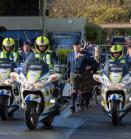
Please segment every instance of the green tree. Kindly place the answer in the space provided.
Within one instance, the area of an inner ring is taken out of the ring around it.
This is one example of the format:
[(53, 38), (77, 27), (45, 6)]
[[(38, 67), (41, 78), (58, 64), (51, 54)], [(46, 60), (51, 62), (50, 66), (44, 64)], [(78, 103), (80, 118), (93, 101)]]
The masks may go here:
[(93, 23), (88, 23), (87, 21), (87, 24), (85, 26), (86, 34), (86, 38), (87, 40), (98, 44), (105, 43), (105, 42), (107, 35), (106, 31), (98, 25)]
[(120, 0), (115, 1), (113, 0), (78, 0), (56, 0), (56, 2), (53, 8), (52, 7), (51, 17), (65, 18), (80, 17), (87, 17), (89, 21), (97, 23), (114, 22), (120, 21), (121, 20), (126, 19), (127, 16), (128, 18), (128, 12), (126, 8), (120, 1)]

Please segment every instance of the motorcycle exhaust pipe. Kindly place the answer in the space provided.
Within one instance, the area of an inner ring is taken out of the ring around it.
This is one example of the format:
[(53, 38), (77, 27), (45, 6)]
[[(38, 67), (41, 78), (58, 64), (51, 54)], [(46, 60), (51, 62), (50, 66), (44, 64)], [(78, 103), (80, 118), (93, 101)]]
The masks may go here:
[(53, 117), (59, 115), (60, 115), (60, 107), (58, 106), (56, 107), (55, 105), (55, 108), (49, 112), (46, 113), (42, 113), (39, 118), (39, 122), (40, 122), (44, 121), (47, 117), (52, 116)]
[(124, 114), (120, 116), (120, 120), (129, 112), (131, 111), (131, 104), (127, 106), (127, 107), (124, 111), (125, 113)]
[(127, 112), (131, 111), (131, 104), (129, 105), (128, 105), (126, 109), (123, 111)]

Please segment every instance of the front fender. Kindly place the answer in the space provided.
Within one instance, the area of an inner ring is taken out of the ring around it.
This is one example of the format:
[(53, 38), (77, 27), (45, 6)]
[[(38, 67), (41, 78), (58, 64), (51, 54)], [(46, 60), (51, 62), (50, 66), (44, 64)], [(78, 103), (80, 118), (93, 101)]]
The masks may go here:
[(11, 91), (10, 90), (2, 89), (0, 91), (0, 96), (6, 96), (11, 97), (12, 95), (11, 96)]
[(123, 102), (123, 98), (122, 95), (118, 94), (111, 94), (108, 98), (108, 102), (113, 101), (119, 100), (119, 101)]
[(34, 94), (30, 94), (25, 97), (25, 102), (30, 102), (31, 101), (39, 103), (41, 102), (41, 100), (40, 96)]

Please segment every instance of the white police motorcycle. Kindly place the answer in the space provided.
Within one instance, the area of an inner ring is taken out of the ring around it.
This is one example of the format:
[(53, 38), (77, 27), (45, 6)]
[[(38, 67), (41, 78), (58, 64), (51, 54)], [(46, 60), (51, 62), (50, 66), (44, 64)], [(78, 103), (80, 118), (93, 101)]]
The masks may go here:
[(121, 77), (122, 73), (118, 72), (119, 73), (111, 73), (112, 75), (112, 80), (110, 80), (104, 73), (103, 75), (95, 74), (93, 77), (96, 81), (101, 83), (100, 91), (101, 99), (101, 105), (106, 114), (112, 119), (113, 126), (114, 125), (118, 125), (121, 120), (131, 109), (131, 77), (130, 73), (127, 73), (121, 80), (120, 77)]
[[(20, 91), (21, 89), (22, 107), (24, 108), (25, 114), (25, 120), (26, 124), (29, 129), (35, 129), (37, 126), (38, 122), (42, 122), (45, 126), (50, 126), (52, 123), (55, 116), (60, 114), (61, 109), (69, 103), (69, 101), (66, 97), (70, 96), (71, 90), (70, 84), (66, 83), (62, 89), (59, 88), (59, 85), (57, 89), (56, 88), (55, 83), (59, 84), (59, 82), (61, 79), (61, 74), (59, 73), (50, 73), (48, 67), (47, 69), (47, 64), (43, 64), (39, 61), (35, 62), (30, 65), (30, 68), (27, 69), (25, 74), (22, 72), (18, 73), (14, 72), (15, 73), (11, 73), (11, 77), (14, 81), (15, 80), (21, 84), (21, 86)], [(66, 100), (65, 99), (67, 100), (66, 103), (62, 103)], [(64, 97), (64, 100), (61, 99)]]
[[(13, 61), (7, 58), (0, 58), (0, 115), (2, 120), (7, 120), (9, 116), (13, 116), (13, 112), (20, 107), (17, 104), (16, 106), (15, 99), (15, 94), (16, 88), (18, 89), (13, 81), (11, 80), (10, 75), (11, 72), (13, 67), (12, 68), (13, 64)], [(20, 90), (16, 90), (18, 91)]]

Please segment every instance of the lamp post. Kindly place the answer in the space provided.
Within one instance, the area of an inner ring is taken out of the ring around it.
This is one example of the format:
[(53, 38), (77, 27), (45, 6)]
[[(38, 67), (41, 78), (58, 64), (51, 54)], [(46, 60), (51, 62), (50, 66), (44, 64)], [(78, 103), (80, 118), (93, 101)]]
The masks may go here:
[(47, 0), (39, 0), (39, 6), (41, 19), (42, 35), (46, 35), (46, 14), (47, 4)]

